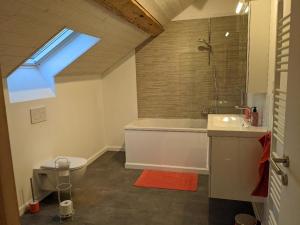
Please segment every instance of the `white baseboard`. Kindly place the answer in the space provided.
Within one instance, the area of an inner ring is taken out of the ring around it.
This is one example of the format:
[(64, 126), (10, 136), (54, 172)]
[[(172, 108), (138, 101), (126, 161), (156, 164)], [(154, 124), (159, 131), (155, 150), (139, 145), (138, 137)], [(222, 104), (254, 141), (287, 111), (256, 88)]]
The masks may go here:
[(120, 146), (106, 146), (104, 147), (92, 156), (89, 158), (88, 159), (88, 165), (92, 164), (93, 162), (101, 156), (108, 151), (124, 151), (124, 149)]
[(88, 165), (90, 165), (92, 163), (102, 155), (106, 152), (109, 151), (125, 151), (123, 147), (121, 146), (106, 146), (104, 147), (92, 156), (89, 158), (88, 159)]
[[(31, 200), (28, 201), (19, 207), (19, 215), (22, 216), (28, 209), (29, 204), (33, 201)], [(38, 199), (38, 201), (42, 201), (44, 199), (49, 195), (52, 193), (50, 192), (43, 192), (45, 193), (41, 195)]]
[(31, 202), (31, 200), (25, 203), (19, 207), (19, 215), (21, 216), (27, 211), (29, 203)]
[(26, 203), (20, 206), (19, 209), (19, 214), (20, 216), (25, 215), (23, 214), (27, 211), (27, 207), (29, 203), (30, 202)]
[(135, 163), (130, 163), (126, 162), (125, 164), (125, 168), (132, 169), (145, 169), (162, 170), (180, 172), (192, 172), (205, 175), (209, 174), (209, 172), (208, 168), (187, 167), (176, 166), (168, 165), (147, 164)]
[(125, 151), (124, 147), (120, 146), (106, 146), (106, 151)]
[(105, 146), (96, 153), (90, 157), (89, 157), (87, 161), (88, 161), (87, 164), (89, 165), (91, 164), (102, 155), (107, 151), (107, 146)]

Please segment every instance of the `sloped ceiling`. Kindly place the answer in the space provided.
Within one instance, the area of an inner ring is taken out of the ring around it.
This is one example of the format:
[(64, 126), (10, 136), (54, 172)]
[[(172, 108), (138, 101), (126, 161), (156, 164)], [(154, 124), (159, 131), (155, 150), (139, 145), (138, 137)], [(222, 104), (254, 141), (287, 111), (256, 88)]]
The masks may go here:
[(196, 0), (136, 0), (137, 2), (147, 9), (148, 12), (154, 17), (164, 26), (168, 24), (171, 20), (185, 9), (195, 1)]
[[(0, 63), (3, 77), (7, 76), (11, 72), (37, 49), (65, 26), (79, 32), (90, 34), (101, 38), (102, 41), (62, 72), (60, 75), (100, 75), (107, 70), (150, 36), (130, 23), (108, 11), (93, 0), (0, 0)], [(164, 25), (194, 1), (192, 0), (139, 0), (140, 3), (156, 18)]]
[(68, 27), (76, 31), (101, 37), (102, 41), (94, 47), (65, 70), (62, 74), (75, 75), (89, 75), (100, 74), (150, 36), (131, 24), (112, 14), (100, 6), (92, 0), (0, 0), (0, 62), (3, 76), (6, 76), (24, 60), (28, 57), (55, 34), (64, 27)]

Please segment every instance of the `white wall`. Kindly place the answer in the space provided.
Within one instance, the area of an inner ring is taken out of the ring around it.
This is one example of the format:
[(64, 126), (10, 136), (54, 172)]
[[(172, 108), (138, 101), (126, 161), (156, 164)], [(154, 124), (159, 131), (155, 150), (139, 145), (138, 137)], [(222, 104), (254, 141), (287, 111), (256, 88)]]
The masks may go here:
[[(102, 83), (101, 79), (90, 78), (85, 80), (82, 78), (75, 79), (67, 78), (58, 78), (57, 86), (57, 96), (53, 98), (21, 103), (10, 104), (8, 100), (7, 89), (5, 89), (8, 123), (9, 127), (11, 147), (17, 191), (19, 206), (23, 206), (31, 198), (29, 178), (32, 176), (32, 169), (44, 160), (53, 158), (59, 155), (68, 155), (89, 158), (104, 148), (105, 144), (104, 116), (102, 92)], [(30, 107), (47, 106), (47, 121), (37, 124), (30, 124)]]
[(256, 0), (251, 3), (249, 26), (249, 51), (248, 55), (249, 59), (249, 67), (248, 69), (249, 73), (249, 77), (247, 87), (249, 93), (267, 93), (268, 81), (269, 59), (270, 31), (270, 16), (271, 0)]
[[(137, 98), (136, 83), (135, 52), (133, 51), (112, 68), (102, 78), (100, 75), (96, 76), (66, 76), (56, 78), (56, 97), (51, 98), (20, 103), (10, 104), (8, 94), (7, 87), (5, 87), (5, 94), (9, 129), (14, 169), (18, 198), (19, 206), (22, 212), (25, 204), (31, 199), (29, 178), (32, 176), (33, 168), (37, 166), (46, 159), (50, 159), (60, 155), (75, 156), (93, 159), (93, 156), (108, 147), (119, 149), (124, 143), (124, 138), (123, 127), (130, 122), (137, 118)], [(30, 109), (39, 106), (46, 106), (47, 110), (47, 121), (37, 124), (31, 124), (30, 119)]]
[(106, 129), (107, 141), (108, 146), (115, 147), (119, 147), (123, 146), (124, 142), (124, 126), (138, 118), (137, 100), (136, 77), (135, 51), (133, 51), (110, 71), (103, 77), (103, 90), (104, 102), (105, 124)]
[(269, 107), (273, 104), (270, 95), (272, 91), (273, 80), (275, 64), (274, 60), (275, 54), (275, 41), (276, 33), (275, 35), (276, 28), (273, 20), (276, 20), (274, 1), (272, 0), (259, 0), (251, 2), (251, 5), (249, 27), (249, 57), (247, 90), (248, 96), (247, 103), (249, 107), (257, 106), (260, 118), (263, 126), (268, 126), (271, 118)]
[(271, 0), (270, 24), (270, 31), (269, 60), (268, 81), (267, 95), (266, 106), (266, 114), (268, 117), (266, 118), (268, 122), (267, 124), (269, 129), (272, 129), (272, 123), (273, 119), (272, 115), (273, 107), (273, 96), (274, 81), (275, 75), (275, 67), (276, 47), (276, 39), (277, 19), (277, 1), (279, 0)]
[[(272, 129), (272, 123), (273, 117), (272, 113), (273, 109), (273, 93), (275, 70), (275, 66), (276, 44), (276, 38), (277, 16), (277, 1), (279, 0), (268, 0), (268, 1), (270, 5), (270, 15), (269, 20), (270, 24), (269, 37), (268, 36), (269, 42), (268, 51), (269, 51), (267, 63), (266, 63), (268, 67), (267, 76), (267, 88), (265, 87), (267, 91), (265, 101), (265, 108), (263, 125), (267, 127), (269, 131), (270, 130)], [(260, 219), (262, 220), (262, 224), (267, 224), (268, 206), (268, 202), (267, 200), (264, 204), (262, 203), (256, 203), (255, 206), (258, 211), (257, 212), (261, 218)]]
[(182, 12), (173, 19), (173, 21), (180, 20), (200, 19), (202, 18), (217, 17), (233, 15), (235, 15), (235, 11), (238, 0), (196, 0), (195, 2), (188, 7)]

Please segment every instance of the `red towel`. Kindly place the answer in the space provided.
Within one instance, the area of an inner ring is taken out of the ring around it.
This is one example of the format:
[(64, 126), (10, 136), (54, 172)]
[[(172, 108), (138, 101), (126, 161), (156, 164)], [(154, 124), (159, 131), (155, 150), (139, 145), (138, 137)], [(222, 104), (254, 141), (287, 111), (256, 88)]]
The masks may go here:
[(259, 162), (259, 177), (258, 182), (253, 192), (252, 193), (253, 196), (266, 197), (268, 196), (268, 192), (269, 174), (269, 160), (270, 156), (271, 136), (271, 132), (269, 132), (260, 138), (259, 137), (259, 142), (260, 142), (263, 148), (263, 150), (261, 158)]

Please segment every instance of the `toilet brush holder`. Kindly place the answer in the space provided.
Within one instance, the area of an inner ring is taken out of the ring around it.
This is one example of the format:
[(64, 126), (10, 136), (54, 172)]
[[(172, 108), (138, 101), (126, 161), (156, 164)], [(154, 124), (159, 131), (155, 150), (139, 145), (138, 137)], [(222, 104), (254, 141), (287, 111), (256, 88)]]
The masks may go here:
[(31, 190), (32, 196), (32, 200), (29, 204), (29, 209), (30, 213), (34, 214), (35, 213), (39, 212), (40, 210), (40, 206), (39, 201), (35, 200), (34, 190), (33, 186), (33, 182), (32, 178), (30, 178)]
[(40, 211), (40, 206), (39, 201), (33, 201), (29, 203), (29, 209), (30, 213), (34, 214)]

